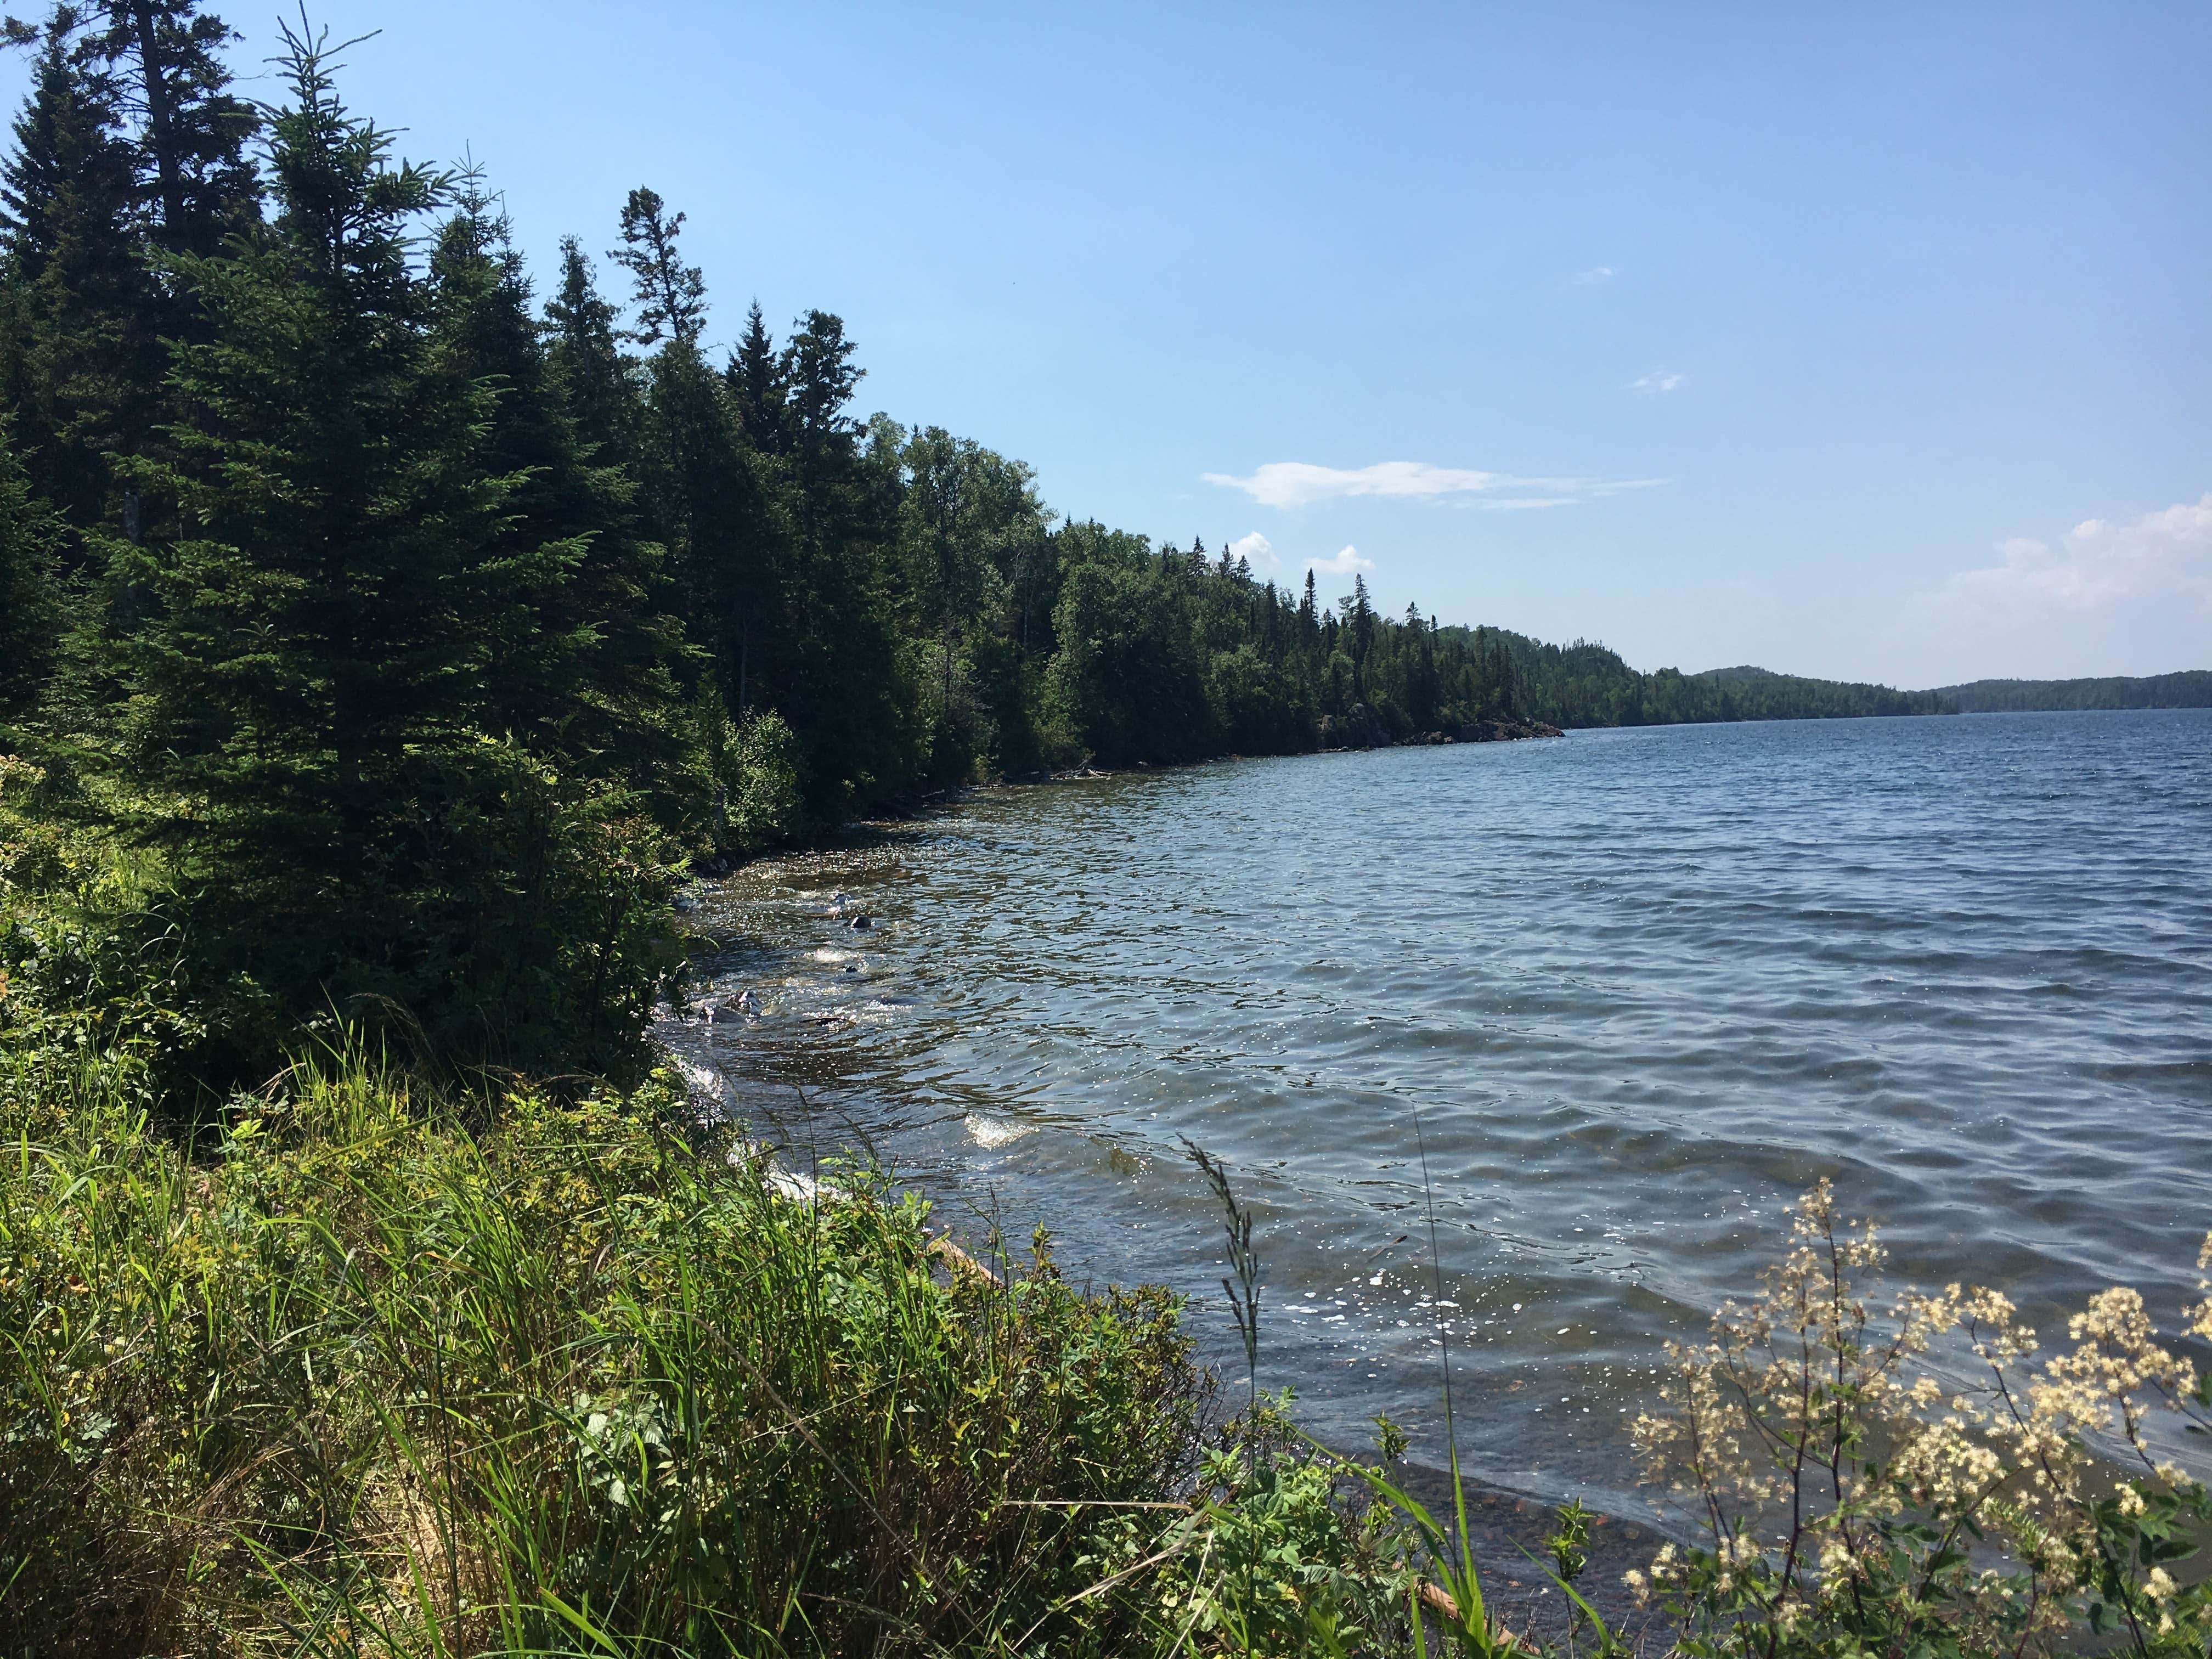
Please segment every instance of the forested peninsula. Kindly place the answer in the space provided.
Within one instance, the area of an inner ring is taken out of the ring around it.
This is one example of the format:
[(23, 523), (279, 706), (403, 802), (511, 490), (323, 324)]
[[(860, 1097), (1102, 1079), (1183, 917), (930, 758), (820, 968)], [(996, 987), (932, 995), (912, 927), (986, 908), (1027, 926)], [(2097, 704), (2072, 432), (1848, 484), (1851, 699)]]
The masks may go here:
[(2212, 671), (2200, 670), (2146, 677), (2115, 677), (2048, 681), (1992, 679), (1943, 688), (1933, 693), (1941, 712), (1979, 713), (2166, 708), (2212, 707)]

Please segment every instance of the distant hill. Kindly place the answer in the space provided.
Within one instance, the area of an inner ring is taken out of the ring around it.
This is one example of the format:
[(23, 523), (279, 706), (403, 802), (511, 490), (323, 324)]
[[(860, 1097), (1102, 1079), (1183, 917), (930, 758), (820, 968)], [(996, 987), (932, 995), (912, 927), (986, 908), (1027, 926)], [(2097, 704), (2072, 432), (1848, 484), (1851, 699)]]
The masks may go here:
[(1739, 718), (1845, 717), (1865, 714), (1899, 714), (1942, 712), (1931, 693), (1905, 691), (1871, 683), (1841, 682), (1781, 673), (1753, 665), (1744, 665), (1702, 672), (1686, 678), (1715, 687), (1721, 696), (1745, 711)]
[[(1987, 679), (1938, 689), (1928, 695), (1937, 700), (1944, 712), (1967, 713), (2197, 708), (2212, 707), (2212, 671), (2198, 670), (2147, 677), (2049, 680)], [(1760, 671), (1721, 670), (1725, 675)]]
[(1437, 635), (1473, 660), (1498, 664), (1504, 686), (1502, 713), (1568, 727), (1910, 714), (1942, 712), (1933, 694), (1900, 691), (1890, 687), (1784, 675), (1747, 665), (1687, 675), (1672, 667), (1644, 672), (1632, 669), (1613, 650), (1585, 639), (1559, 646), (1499, 629), (1445, 629)]
[(1494, 665), (1504, 684), (1502, 713), (1568, 727), (1973, 713), (2212, 707), (2212, 670), (2148, 677), (2051, 681), (1987, 680), (1920, 691), (1779, 673), (1750, 664), (1686, 673), (1670, 667), (1639, 672), (1602, 644), (1583, 640), (1559, 646), (1500, 629), (1442, 629), (1468, 659)]

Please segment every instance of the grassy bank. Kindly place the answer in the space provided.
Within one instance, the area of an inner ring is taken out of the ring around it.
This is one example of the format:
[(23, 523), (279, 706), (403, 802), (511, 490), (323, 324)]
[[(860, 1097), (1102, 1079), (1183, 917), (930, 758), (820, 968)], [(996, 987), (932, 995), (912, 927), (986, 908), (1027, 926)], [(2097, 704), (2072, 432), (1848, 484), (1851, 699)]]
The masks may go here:
[(696, 1123), (662, 1084), (565, 1105), (532, 1090), (461, 1101), (354, 1060), (292, 1072), (188, 1146), (151, 1129), (122, 1072), (92, 1062), (42, 1068), (35, 1099), (15, 1098), (0, 1190), (0, 1360), (7, 1423), (0, 1513), (0, 1644), (8, 1653), (1120, 1652), (1214, 1646), (1271, 1595), (1297, 1616), (1291, 1590), (1244, 1568), (1254, 1540), (1280, 1553), (1265, 1577), (1298, 1578), (1303, 1537), (1322, 1577), (1370, 1569), (1374, 1592), (1389, 1589), (1395, 1567), (1327, 1501), (1328, 1477), (1287, 1453), (1256, 1483), (1205, 1444), (1208, 1397), (1164, 1292), (1082, 1296), (1060, 1281), (1044, 1246), (1000, 1276), (933, 1245), (923, 1209), (856, 1169), (832, 1205), (784, 1199), (742, 1144)]
[[(296, 1066), (191, 1130), (149, 1115), (143, 1068), (92, 1047), (18, 1043), (0, 1056), (0, 1652), (10, 1655), (1387, 1655), (1534, 1651), (1486, 1616), (1466, 1510), (1435, 1521), (1397, 1491), (1389, 1463), (1347, 1464), (1298, 1437), (1282, 1403), (1243, 1395), (1224, 1424), (1164, 1291), (1082, 1293), (1062, 1280), (1041, 1235), (1018, 1261), (975, 1261), (933, 1236), (926, 1207), (863, 1165), (837, 1171), (834, 1198), (787, 1197), (757, 1149), (696, 1115), (662, 1075), (629, 1092), (523, 1086), (456, 1093), (351, 1054)], [(1824, 1188), (1801, 1209), (1795, 1247), (1752, 1305), (1724, 1310), (1707, 1346), (1681, 1350), (1638, 1435), (1653, 1474), (1686, 1496), (1681, 1541), (1631, 1577), (1685, 1655), (2018, 1655), (2052, 1650), (2087, 1626), (2141, 1654), (2204, 1654), (2212, 1595), (2185, 1581), (2207, 1494), (2156, 1453), (2147, 1411), (2168, 1405), (2205, 1422), (2209, 1389), (2126, 1291), (2099, 1297), (2047, 1361), (1999, 1296), (1956, 1288), (1876, 1313), (1861, 1285), (1881, 1264), (1871, 1235), (1843, 1226)], [(1222, 1175), (1242, 1319), (1261, 1341), (1259, 1265)], [(1545, 1564), (1572, 1580), (1589, 1535), (1568, 1512)], [(1561, 1620), (1554, 1652), (1609, 1653), (1614, 1632)], [(1937, 1389), (1932, 1360), (1978, 1353), (1989, 1380)]]

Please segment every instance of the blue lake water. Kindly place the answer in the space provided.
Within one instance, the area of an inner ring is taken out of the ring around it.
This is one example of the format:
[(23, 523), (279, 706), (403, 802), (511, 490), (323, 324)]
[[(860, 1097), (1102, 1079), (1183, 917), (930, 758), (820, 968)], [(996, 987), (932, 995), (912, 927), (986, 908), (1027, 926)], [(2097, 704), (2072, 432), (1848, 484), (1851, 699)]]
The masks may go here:
[[(1266, 1268), (1261, 1384), (1295, 1384), (1317, 1430), (1356, 1444), (1381, 1409), (1414, 1428), (1417, 1455), (1441, 1456), (1425, 1204), (1432, 1200), (1453, 1339), (1462, 1457), (1497, 1484), (1633, 1505), (1622, 1435), (1661, 1352), (1780, 1252), (1793, 1195), (1830, 1176), (1847, 1211), (1882, 1223), (1900, 1280), (1994, 1284), (2055, 1337), (2066, 1310), (2111, 1282), (2139, 1284), (2171, 1329), (2212, 1203), (2212, 710), (1774, 723), (1577, 732), (1561, 739), (1250, 761), (988, 792), (840, 851), (754, 865), (707, 896), (705, 916), (732, 944), (711, 965), (714, 989), (759, 988), (763, 1014), (664, 1024), (665, 1037), (799, 1165), (863, 1143), (931, 1193), (970, 1241), (1051, 1227), (1070, 1276), (1184, 1287), (1208, 1358), (1243, 1368), (1219, 1288), (1219, 1227), (1180, 1137), (1223, 1159), (1253, 1205)], [(826, 913), (840, 893), (879, 924), (861, 934)]]

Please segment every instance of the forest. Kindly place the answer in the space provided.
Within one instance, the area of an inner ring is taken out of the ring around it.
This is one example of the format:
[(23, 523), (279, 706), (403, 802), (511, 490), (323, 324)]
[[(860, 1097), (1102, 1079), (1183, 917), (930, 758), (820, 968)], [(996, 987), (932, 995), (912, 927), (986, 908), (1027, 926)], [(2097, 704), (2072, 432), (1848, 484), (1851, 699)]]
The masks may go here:
[(2197, 708), (2212, 707), (2212, 671), (2198, 670), (2153, 676), (2094, 678), (2051, 681), (1991, 679), (1942, 688), (1933, 693), (1942, 713), (1979, 713)]

